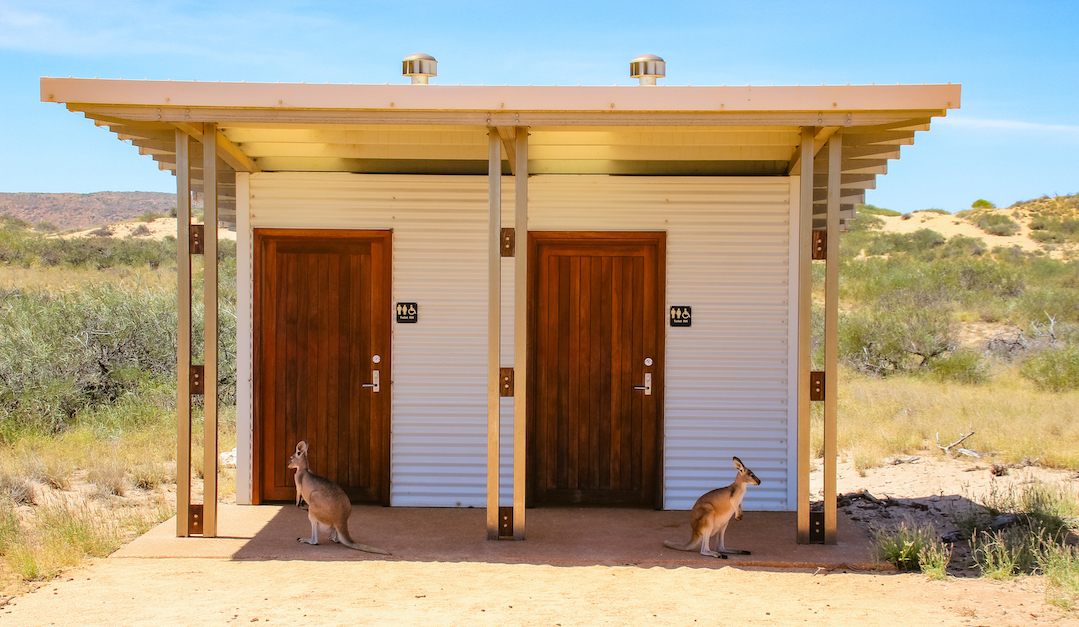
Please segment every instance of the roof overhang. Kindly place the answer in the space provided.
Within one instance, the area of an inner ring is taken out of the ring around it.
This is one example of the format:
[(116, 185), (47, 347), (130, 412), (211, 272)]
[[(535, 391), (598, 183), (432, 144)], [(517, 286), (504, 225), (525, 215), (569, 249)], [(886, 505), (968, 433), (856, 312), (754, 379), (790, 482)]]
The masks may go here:
[[(235, 171), (288, 171), (450, 174), (487, 174), (488, 130), (496, 127), (508, 139), (512, 127), (529, 127), (529, 174), (706, 175), (784, 176), (798, 171), (802, 127), (815, 127), (814, 157), (821, 165), (814, 187), (825, 189), (824, 141), (837, 132), (843, 133), (842, 185), (845, 214), (887, 170), (887, 160), (898, 158), (900, 146), (912, 144), (915, 132), (928, 129), (931, 118), (960, 106), (960, 85), (724, 86), (497, 86), (240, 83), (41, 78), (41, 101), (63, 103), (131, 142), (165, 169), (175, 172), (175, 132), (179, 129), (201, 140), (203, 123), (217, 123), (222, 219), (233, 221)], [(193, 144), (192, 163), (196, 190), (201, 182), (201, 144)], [(505, 158), (503, 170), (509, 174), (511, 159)]]

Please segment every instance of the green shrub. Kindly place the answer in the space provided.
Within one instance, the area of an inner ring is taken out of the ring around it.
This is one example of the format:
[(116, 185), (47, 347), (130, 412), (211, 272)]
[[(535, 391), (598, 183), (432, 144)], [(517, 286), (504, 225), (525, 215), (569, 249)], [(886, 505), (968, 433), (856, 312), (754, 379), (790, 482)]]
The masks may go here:
[(971, 204), (972, 208), (977, 209), (995, 209), (996, 205), (988, 200), (982, 199), (978, 199)]
[(859, 215), (853, 220), (849, 223), (849, 232), (877, 231), (883, 228), (885, 223), (878, 215), (869, 214)]
[(1007, 579), (1019, 574), (1031, 574), (1037, 566), (1036, 553), (1030, 539), (1030, 530), (1022, 525), (999, 531), (982, 531), (971, 539), (974, 560), (984, 576), (998, 580)]
[(876, 207), (877, 206), (866, 204), (856, 205), (856, 215), (861, 216), (862, 214), (866, 214), (882, 216), (895, 217), (902, 215), (900, 212), (888, 209)]
[(974, 220), (974, 224), (979, 228), (991, 235), (1002, 236), (1010, 236), (1018, 234), (1021, 229), (1020, 225), (1014, 220), (1006, 215), (993, 213), (983, 213)]
[(965, 348), (961, 348), (930, 362), (929, 373), (935, 379), (942, 382), (950, 382), (968, 384), (980, 384), (988, 381), (989, 371), (988, 364), (984, 361), (978, 351)]
[(953, 350), (956, 346), (955, 327), (946, 309), (910, 306), (873, 311), (858, 311), (841, 316), (838, 332), (839, 355), (841, 360), (857, 370), (881, 376), (893, 373), (912, 372), (929, 365), (936, 359)]
[(1041, 389), (1057, 392), (1079, 389), (1079, 346), (1072, 346), (1062, 349), (1052, 349), (1046, 350), (1027, 360), (1021, 367), (1021, 374), (1033, 382)]
[(921, 572), (929, 578), (933, 580), (944, 580), (947, 576), (947, 569), (950, 563), (952, 552), (952, 548), (940, 542), (935, 541), (924, 545), (919, 553), (919, 563)]
[(1041, 570), (1045, 576), (1046, 582), (1045, 593), (1047, 602), (1068, 611), (1075, 609), (1079, 604), (1079, 551), (1075, 547), (1046, 543), (1043, 548), (1039, 559)]
[(53, 433), (69, 422), (82, 407), (111, 403), (143, 383), (156, 379), (170, 379), (175, 376), (176, 293), (162, 290), (144, 290), (116, 287), (109, 283), (100, 283), (75, 292), (52, 293), (36, 291), (12, 294), (0, 311), (0, 434), (8, 435), (22, 427)]
[(150, 239), (112, 239), (110, 230), (108, 236), (77, 238), (46, 238), (20, 229), (0, 231), (0, 262), (23, 267), (39, 266), (54, 267), (73, 267), (102, 269), (119, 266), (139, 267), (146, 266), (153, 268), (174, 266), (176, 258), (175, 237), (159, 241)]
[(878, 529), (873, 532), (874, 541), (876, 546), (878, 559), (892, 563), (901, 571), (917, 571), (921, 569), (921, 559), (925, 552), (926, 548), (935, 543), (936, 539), (935, 531), (931, 525), (925, 524), (919, 524), (910, 520), (904, 520), (894, 529)]
[(941, 258), (955, 258), (976, 257), (984, 255), (989, 250), (983, 239), (960, 235), (955, 235), (948, 239), (947, 243), (940, 249), (940, 254)]

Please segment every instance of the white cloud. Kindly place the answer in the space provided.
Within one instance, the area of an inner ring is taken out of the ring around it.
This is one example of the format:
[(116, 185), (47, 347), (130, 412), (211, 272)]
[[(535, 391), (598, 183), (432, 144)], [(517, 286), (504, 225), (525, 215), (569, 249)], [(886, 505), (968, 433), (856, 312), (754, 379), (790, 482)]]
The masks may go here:
[(1047, 133), (1072, 136), (1079, 139), (1079, 125), (1053, 124), (1047, 124), (1014, 120), (957, 117), (947, 117), (933, 121), (934, 125), (950, 126), (980, 130), (1013, 131), (1023, 133)]

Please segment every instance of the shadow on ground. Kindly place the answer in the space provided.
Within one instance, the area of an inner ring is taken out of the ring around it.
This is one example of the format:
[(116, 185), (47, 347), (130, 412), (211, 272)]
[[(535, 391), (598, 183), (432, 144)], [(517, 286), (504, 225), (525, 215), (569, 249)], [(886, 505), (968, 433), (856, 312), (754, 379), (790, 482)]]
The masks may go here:
[(562, 566), (621, 565), (715, 568), (734, 566), (867, 570), (875, 568), (874, 551), (868, 532), (841, 513), (837, 522), (837, 545), (797, 545), (795, 512), (746, 512), (743, 521), (732, 521), (726, 536), (727, 547), (752, 551), (750, 556), (737, 555), (725, 560), (664, 548), (663, 540), (686, 542), (689, 537), (689, 512), (590, 508), (529, 509), (527, 513), (527, 540), (519, 542), (486, 540), (486, 510), (465, 508), (391, 508), (372, 506), (354, 506), (349, 526), (354, 541), (391, 551), (391, 558), (356, 551), (325, 541), (316, 547), (296, 541), (311, 534), (306, 512), (291, 505), (240, 506), (221, 504), (218, 511), (218, 538), (175, 538), (176, 519), (168, 520), (115, 553), (115, 557), (171, 558), (200, 557), (242, 560), (398, 560), (420, 562), (460, 562), (515, 563)]

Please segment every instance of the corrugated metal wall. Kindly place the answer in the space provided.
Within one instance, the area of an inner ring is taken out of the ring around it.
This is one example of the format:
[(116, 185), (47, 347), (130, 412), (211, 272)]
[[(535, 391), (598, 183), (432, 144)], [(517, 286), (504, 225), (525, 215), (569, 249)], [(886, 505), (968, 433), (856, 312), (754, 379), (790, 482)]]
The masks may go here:
[(693, 322), (690, 328), (666, 328), (666, 354), (664, 428), (664, 506), (670, 509), (688, 509), (703, 492), (731, 483), (735, 474), (731, 458), (738, 455), (763, 481), (746, 493), (747, 509), (788, 510), (792, 464), (789, 432), (791, 409), (788, 402), (790, 186), (785, 178), (706, 178), (551, 176), (529, 179), (529, 228), (533, 230), (663, 230), (667, 232), (667, 305), (692, 306)]
[(419, 323), (393, 325), (393, 348), (391, 448), (391, 504), (401, 506), (484, 506), (486, 486), (487, 200), (487, 177), (383, 176), (339, 174), (256, 174), (251, 176), (251, 227), (393, 229), (393, 302), (419, 302)]
[[(665, 507), (688, 508), (701, 493), (732, 481), (731, 456), (738, 455), (764, 482), (747, 493), (747, 509), (792, 509), (793, 447), (790, 441), (794, 408), (788, 403), (791, 320), (789, 307), (790, 185), (786, 178), (718, 178), (539, 176), (529, 179), (530, 230), (667, 230), (667, 304), (693, 306), (693, 327), (667, 329), (664, 458)], [(394, 326), (391, 500), (395, 506), (485, 506), (486, 465), (486, 291), (487, 177), (457, 177), (263, 173), (250, 176), (250, 227), (394, 229), (393, 300), (420, 302), (420, 324)], [(503, 505), (511, 502), (512, 403), (503, 398), (501, 480)], [(512, 260), (503, 260), (503, 365), (512, 365)], [(513, 180), (503, 180), (503, 226), (512, 227)]]

